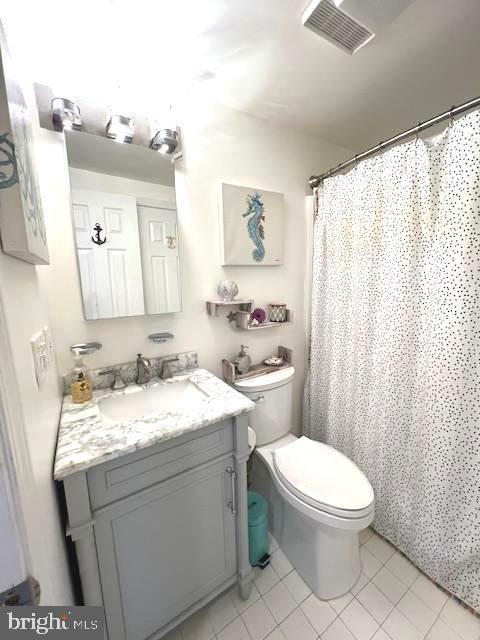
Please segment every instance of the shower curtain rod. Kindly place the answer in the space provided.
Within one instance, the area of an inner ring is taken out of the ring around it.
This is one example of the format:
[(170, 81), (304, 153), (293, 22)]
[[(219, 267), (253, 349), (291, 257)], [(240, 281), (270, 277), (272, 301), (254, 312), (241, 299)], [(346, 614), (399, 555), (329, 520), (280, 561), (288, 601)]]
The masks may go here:
[(480, 105), (480, 96), (458, 106), (452, 106), (451, 109), (436, 116), (396, 135), (359, 154), (324, 173), (318, 176), (311, 176), (309, 180), (309, 184), (312, 189), (316, 187), (325, 179), (335, 175), (351, 165), (372, 155), (402, 140), (420, 132), (445, 120), (453, 117)]

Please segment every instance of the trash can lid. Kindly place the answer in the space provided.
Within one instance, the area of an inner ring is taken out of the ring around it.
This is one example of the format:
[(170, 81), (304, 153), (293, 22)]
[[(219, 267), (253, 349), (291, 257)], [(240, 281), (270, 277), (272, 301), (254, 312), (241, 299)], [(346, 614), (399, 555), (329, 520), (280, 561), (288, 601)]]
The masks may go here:
[(255, 526), (265, 521), (267, 516), (268, 508), (267, 502), (263, 496), (258, 493), (254, 491), (248, 491), (248, 522), (249, 526)]

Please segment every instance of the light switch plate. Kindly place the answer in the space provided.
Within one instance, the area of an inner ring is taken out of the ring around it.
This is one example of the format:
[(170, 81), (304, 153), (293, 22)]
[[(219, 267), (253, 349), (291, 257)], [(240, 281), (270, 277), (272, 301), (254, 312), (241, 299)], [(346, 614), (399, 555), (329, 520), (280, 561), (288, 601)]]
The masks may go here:
[(31, 339), (32, 354), (33, 356), (36, 381), (38, 386), (40, 387), (45, 377), (50, 365), (49, 366), (50, 361), (47, 343), (46, 343), (44, 331), (42, 330), (35, 334)]
[(44, 337), (47, 351), (48, 359), (48, 369), (50, 369), (53, 364), (54, 360), (54, 350), (53, 341), (50, 329), (48, 325), (43, 328)]

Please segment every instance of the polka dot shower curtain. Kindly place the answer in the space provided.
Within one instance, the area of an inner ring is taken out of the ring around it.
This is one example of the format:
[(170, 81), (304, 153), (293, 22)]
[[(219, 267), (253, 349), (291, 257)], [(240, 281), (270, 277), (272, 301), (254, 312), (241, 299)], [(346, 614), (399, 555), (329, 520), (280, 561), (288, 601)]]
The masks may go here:
[(304, 434), (334, 446), (352, 458), (368, 476), (376, 493), (375, 529), (402, 550), (421, 570), (473, 607), (480, 611), (480, 115), (477, 111), (457, 121), (433, 142), (412, 141), (361, 163), (347, 174), (327, 179), (317, 193), (312, 294), (310, 370), (305, 384)]

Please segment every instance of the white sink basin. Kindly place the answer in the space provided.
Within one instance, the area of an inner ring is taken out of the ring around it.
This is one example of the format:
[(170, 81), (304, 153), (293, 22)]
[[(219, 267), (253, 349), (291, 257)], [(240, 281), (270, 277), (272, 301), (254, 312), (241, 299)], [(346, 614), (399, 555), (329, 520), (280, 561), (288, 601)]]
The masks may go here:
[(128, 421), (148, 415), (168, 411), (179, 411), (203, 400), (208, 396), (189, 380), (178, 380), (145, 388), (139, 387), (131, 387), (121, 394), (100, 400), (98, 404), (101, 416), (108, 420), (116, 423)]

